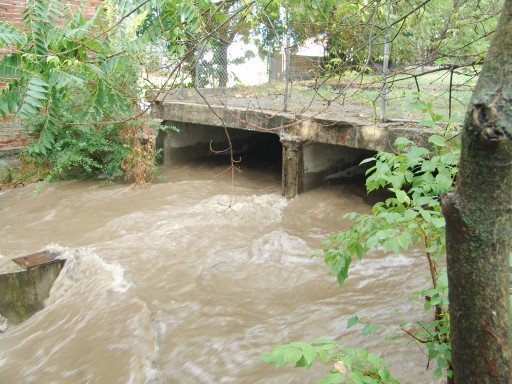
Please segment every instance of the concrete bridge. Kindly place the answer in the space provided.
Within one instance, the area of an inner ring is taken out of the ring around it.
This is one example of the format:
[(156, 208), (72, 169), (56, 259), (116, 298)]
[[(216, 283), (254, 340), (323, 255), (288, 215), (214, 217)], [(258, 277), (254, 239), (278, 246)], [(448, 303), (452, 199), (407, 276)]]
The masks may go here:
[(397, 137), (406, 137), (422, 145), (433, 131), (412, 124), (396, 123), (378, 123), (364, 117), (359, 107), (343, 105), (317, 100), (290, 100), (286, 113), (275, 107), (276, 102), (238, 95), (233, 93), (212, 97), (189, 88), (185, 94), (149, 92), (147, 96), (152, 101), (151, 116), (162, 120), (162, 124), (178, 127), (179, 132), (169, 129), (162, 131), (157, 139), (157, 146), (163, 149), (163, 163), (170, 164), (215, 155), (210, 148), (225, 150), (227, 146), (226, 132), (228, 132), (235, 151), (242, 150), (265, 153), (271, 156), (277, 152), (281, 162), (282, 176), (282, 194), (290, 199), (302, 192), (318, 186), (327, 176), (358, 164), (361, 159), (372, 155), (377, 151), (393, 149), (392, 144)]

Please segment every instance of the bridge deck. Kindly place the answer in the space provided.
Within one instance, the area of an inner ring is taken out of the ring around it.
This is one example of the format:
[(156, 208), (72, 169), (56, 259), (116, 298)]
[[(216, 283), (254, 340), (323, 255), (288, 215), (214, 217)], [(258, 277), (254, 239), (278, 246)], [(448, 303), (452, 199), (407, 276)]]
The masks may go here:
[(340, 100), (332, 101), (313, 99), (289, 99), (287, 111), (283, 111), (282, 96), (271, 99), (267, 97), (263, 99), (250, 95), (246, 95), (229, 92), (214, 95), (206, 93), (200, 93), (193, 89), (186, 89), (181, 99), (178, 90), (173, 90), (166, 94), (150, 91), (147, 96), (153, 102), (151, 115), (155, 118), (171, 122), (216, 126), (275, 133), (281, 136), (291, 137), (300, 142), (314, 142), (338, 145), (370, 150), (391, 150), (393, 141), (400, 136), (408, 138), (422, 145), (433, 131), (413, 123), (404, 123), (392, 122), (380, 123), (371, 118), (371, 111), (356, 105), (342, 104)]
[(273, 101), (266, 99), (262, 100), (250, 95), (227, 94), (219, 96), (202, 95), (191, 89), (181, 95), (177, 90), (167, 94), (156, 92), (149, 92), (148, 97), (152, 102), (151, 113), (153, 117), (164, 120), (164, 124), (175, 124), (181, 128), (180, 134), (168, 129), (161, 137), (159, 141), (163, 149), (165, 163), (171, 163), (208, 155), (208, 143), (225, 140), (225, 136), (221, 127), (234, 128), (230, 136), (254, 135), (254, 131), (269, 133), (277, 135), (282, 146), (282, 192), (285, 197), (291, 198), (302, 192), (316, 187), (329, 175), (357, 164), (360, 156), (368, 156), (368, 151), (391, 151), (396, 137), (406, 137), (418, 144), (426, 144), (428, 136), (434, 132), (414, 124), (394, 123), (379, 123), (368, 118), (369, 114), (357, 107), (323, 100), (290, 99), (287, 111), (282, 111), (282, 99)]

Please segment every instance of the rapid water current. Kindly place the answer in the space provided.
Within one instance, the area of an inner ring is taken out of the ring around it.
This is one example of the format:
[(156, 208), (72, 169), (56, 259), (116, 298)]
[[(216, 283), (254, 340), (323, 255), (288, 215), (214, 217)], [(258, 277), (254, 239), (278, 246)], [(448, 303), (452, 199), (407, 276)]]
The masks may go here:
[[(0, 336), (0, 384), (97, 383), (101, 384), (186, 383), (314, 383), (334, 367), (318, 365), (307, 371), (290, 367), (277, 369), (258, 360), (258, 355), (276, 344), (325, 337), (333, 339), (346, 346), (367, 348), (385, 358), (394, 374), (410, 384), (434, 383), (432, 368), (426, 371), (427, 359), (417, 344), (402, 334), (397, 340), (385, 341), (385, 334), (401, 331), (395, 326), (403, 319), (427, 320), (431, 315), (423, 313), (421, 300), (411, 301), (412, 292), (426, 286), (428, 270), (420, 251), (387, 256), (377, 251), (355, 264), (345, 285), (340, 287), (320, 259), (309, 257), (321, 248), (321, 242), (349, 224), (339, 217), (350, 211), (367, 212), (371, 208), (362, 198), (362, 190), (350, 185), (330, 185), (302, 194), (291, 201), (281, 197), (280, 174), (255, 169), (236, 174), (233, 187), (229, 172), (222, 174), (225, 167), (192, 164), (161, 167), (163, 178), (154, 183), (149, 190), (133, 190), (126, 184), (75, 181), (46, 184), (41, 188), (34, 185), (0, 191), (0, 270), (8, 270), (13, 258), (44, 250), (60, 251), (67, 260), (42, 310), (23, 323), (6, 329)], [(346, 328), (347, 319), (355, 314), (384, 325), (374, 335), (363, 337), (360, 327)]]

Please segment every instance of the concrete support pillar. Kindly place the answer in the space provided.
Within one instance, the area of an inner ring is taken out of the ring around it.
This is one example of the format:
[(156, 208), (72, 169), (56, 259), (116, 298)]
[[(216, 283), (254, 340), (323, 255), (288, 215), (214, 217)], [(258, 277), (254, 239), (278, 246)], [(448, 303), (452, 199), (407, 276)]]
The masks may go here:
[(283, 146), (282, 169), (282, 195), (288, 198), (292, 198), (302, 192), (304, 187), (303, 182), (304, 173), (303, 154), (303, 142), (299, 140), (281, 137), (281, 142)]

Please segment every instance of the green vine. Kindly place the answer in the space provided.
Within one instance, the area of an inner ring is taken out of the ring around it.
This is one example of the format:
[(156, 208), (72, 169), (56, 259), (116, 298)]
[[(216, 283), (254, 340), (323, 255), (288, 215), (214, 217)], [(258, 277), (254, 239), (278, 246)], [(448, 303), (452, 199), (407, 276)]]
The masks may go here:
[[(459, 143), (452, 139), (453, 129), (429, 137), (429, 148), (418, 146), (406, 138), (400, 138), (395, 141), (396, 153), (381, 152), (362, 162), (373, 164), (367, 172), (366, 186), (368, 193), (385, 188), (389, 193), (389, 197), (373, 206), (370, 214), (346, 213), (343, 217), (351, 222), (350, 228), (333, 236), (323, 243), (323, 251), (316, 256), (322, 257), (328, 268), (341, 286), (347, 279), (354, 259), (361, 260), (370, 249), (379, 248), (386, 253), (398, 253), (414, 247), (424, 248), (425, 259), (430, 271), (430, 287), (416, 293), (414, 297), (423, 299), (425, 311), (433, 311), (432, 321), (428, 322), (400, 323), (401, 329), (417, 343), (423, 346), (430, 366), (432, 361), (436, 366), (434, 373), (438, 378), (444, 374), (451, 378), (453, 374), (451, 367), (451, 353), (446, 270), (443, 266), (445, 255), (445, 223), (438, 198), (443, 193), (453, 187), (458, 170)], [(376, 374), (370, 369), (358, 370), (348, 369), (349, 373), (333, 370), (324, 383), (383, 383), (398, 382), (393, 378)], [(312, 359), (298, 353), (298, 345), (305, 351), (304, 345), (293, 343), (275, 347), (273, 351), (260, 356), (264, 361), (279, 365), (285, 362), (295, 362), (297, 366), (310, 366)], [(342, 361), (344, 366), (353, 367), (337, 355), (319, 355), (324, 363)], [(368, 335), (378, 329), (379, 325), (367, 322), (362, 329), (363, 335)], [(347, 327), (356, 326), (362, 319), (356, 315), (349, 319)], [(330, 342), (330, 351), (347, 351), (334, 342)], [(368, 351), (363, 357), (369, 360), (375, 360)]]

